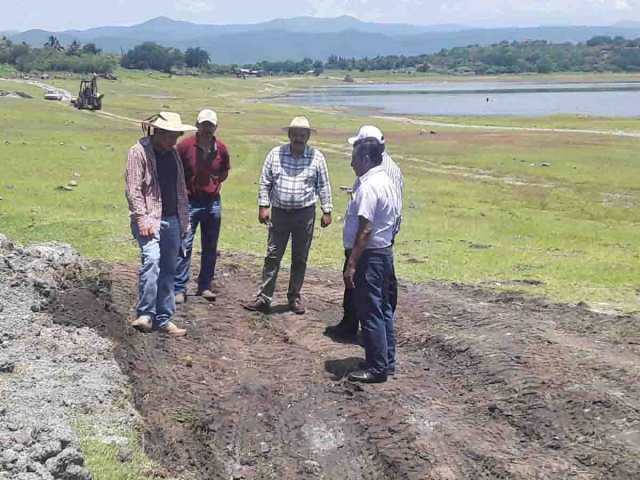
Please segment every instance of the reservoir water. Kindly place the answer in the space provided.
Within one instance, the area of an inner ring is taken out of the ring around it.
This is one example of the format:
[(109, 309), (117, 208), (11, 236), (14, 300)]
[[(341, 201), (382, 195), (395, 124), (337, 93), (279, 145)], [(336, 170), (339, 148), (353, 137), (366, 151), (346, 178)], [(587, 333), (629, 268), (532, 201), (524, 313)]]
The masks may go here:
[(295, 92), (281, 99), (286, 102), (326, 106), (339, 106), (348, 107), (356, 113), (373, 113), (408, 114), (432, 116), (521, 116), (530, 117), (560, 114), (576, 114), (612, 117), (640, 117), (640, 82), (596, 83), (543, 83), (454, 82), (450, 83), (380, 84), (355, 84), (333, 87), (317, 87)]

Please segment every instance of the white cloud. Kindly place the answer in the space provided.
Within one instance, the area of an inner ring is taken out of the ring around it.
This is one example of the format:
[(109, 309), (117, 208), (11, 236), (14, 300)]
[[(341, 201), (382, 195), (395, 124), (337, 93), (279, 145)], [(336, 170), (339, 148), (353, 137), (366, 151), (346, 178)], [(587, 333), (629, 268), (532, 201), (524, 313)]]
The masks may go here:
[(214, 11), (214, 6), (212, 2), (204, 0), (181, 0), (175, 4), (175, 9), (177, 12), (198, 13), (205, 13)]

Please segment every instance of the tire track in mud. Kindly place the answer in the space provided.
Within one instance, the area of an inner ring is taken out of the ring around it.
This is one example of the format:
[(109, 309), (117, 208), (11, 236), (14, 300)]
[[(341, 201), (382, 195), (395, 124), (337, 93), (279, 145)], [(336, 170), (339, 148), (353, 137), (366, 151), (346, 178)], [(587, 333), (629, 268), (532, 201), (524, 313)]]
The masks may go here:
[[(640, 357), (631, 332), (637, 330), (631, 318), (598, 315), (583, 308), (438, 283), (402, 286), (398, 318), (399, 375), (382, 385), (358, 387), (339, 379), (365, 355), (360, 346), (336, 343), (321, 335), (325, 326), (340, 319), (341, 282), (340, 272), (309, 272), (304, 293), (309, 306), (307, 316), (294, 316), (275, 304), (275, 315), (245, 313), (239, 303), (252, 297), (259, 273), (253, 257), (221, 256), (217, 275), (218, 299), (213, 305), (192, 296), (179, 311), (175, 321), (190, 328), (186, 339), (137, 334), (125, 326), (135, 300), (136, 266), (116, 266), (99, 285), (67, 292), (56, 309), (58, 321), (93, 326), (113, 338), (119, 346), (115, 354), (133, 384), (135, 403), (146, 419), (148, 452), (172, 474), (189, 472), (197, 479), (228, 479), (232, 475), (249, 479), (449, 480), (460, 479), (640, 479), (640, 392), (636, 384)], [(277, 298), (284, 299), (287, 271), (282, 274)]]

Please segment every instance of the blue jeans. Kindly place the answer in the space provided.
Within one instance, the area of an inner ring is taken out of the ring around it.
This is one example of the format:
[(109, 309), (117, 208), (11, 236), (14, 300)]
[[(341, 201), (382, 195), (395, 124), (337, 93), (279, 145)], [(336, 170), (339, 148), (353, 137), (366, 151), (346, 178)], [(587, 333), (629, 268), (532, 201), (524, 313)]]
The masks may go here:
[(376, 375), (386, 374), (388, 370), (395, 368), (396, 346), (392, 305), (390, 301), (390, 288), (394, 267), (392, 249), (390, 248), (366, 250), (358, 261), (354, 278), (355, 287), (354, 296), (357, 315), (362, 327), (366, 356), (367, 369)]
[(198, 225), (201, 225), (201, 265), (198, 280), (198, 291), (210, 289), (214, 277), (217, 258), (217, 249), (221, 226), (222, 209), (220, 195), (214, 196), (190, 197), (189, 201), (191, 230), (184, 242), (185, 256), (178, 259), (178, 263), (175, 281), (175, 292), (185, 294), (190, 273), (193, 245)]
[(154, 328), (165, 328), (170, 322), (170, 318), (175, 314), (174, 281), (178, 254), (181, 240), (178, 217), (162, 217), (160, 230), (154, 232), (153, 236), (147, 237), (141, 237), (136, 222), (131, 225), (132, 232), (141, 249), (141, 266), (139, 272), (139, 303), (137, 307), (137, 316), (147, 316), (152, 320)]

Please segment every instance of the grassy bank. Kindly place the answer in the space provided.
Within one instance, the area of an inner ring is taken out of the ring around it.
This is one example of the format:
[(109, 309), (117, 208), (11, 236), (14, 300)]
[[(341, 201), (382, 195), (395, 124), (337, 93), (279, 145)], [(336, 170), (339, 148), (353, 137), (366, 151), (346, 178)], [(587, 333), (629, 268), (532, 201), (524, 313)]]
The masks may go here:
[[(638, 214), (640, 167), (634, 160), (640, 139), (571, 134), (476, 131), (437, 127), (437, 135), (419, 135), (419, 126), (390, 121), (375, 121), (387, 134), (389, 151), (399, 163), (406, 177), (406, 217), (395, 253), (401, 277), (416, 281), (436, 279), (514, 289), (570, 301), (604, 302), (630, 311), (640, 305), (636, 290), (640, 272)], [(123, 174), (127, 149), (142, 133), (138, 125), (125, 119), (141, 119), (163, 109), (178, 111), (186, 121), (194, 122), (197, 111), (207, 106), (217, 110), (221, 120), (219, 136), (231, 149), (232, 172), (223, 190), (224, 217), (221, 249), (264, 255), (266, 230), (258, 224), (256, 206), (257, 186), (261, 165), (268, 150), (286, 137), (281, 128), (295, 115), (306, 114), (320, 133), (311, 140), (328, 158), (337, 217), (342, 215), (347, 201), (339, 186), (353, 183), (346, 137), (371, 120), (337, 112), (322, 112), (313, 108), (272, 104), (255, 98), (277, 95), (300, 86), (340, 83), (322, 78), (202, 79), (119, 71), (120, 82), (101, 82), (100, 89), (106, 94), (104, 111), (122, 118), (76, 110), (64, 105), (36, 99), (10, 103), (0, 100), (0, 156), (3, 160), (0, 172), (0, 230), (20, 243), (53, 239), (72, 243), (87, 255), (111, 261), (136, 261), (139, 252), (129, 238)], [(551, 117), (544, 119), (485, 119), (499, 125), (576, 126), (593, 129), (637, 129), (638, 121), (632, 120)], [(335, 270), (341, 266), (341, 230), (338, 221), (330, 229), (317, 230), (310, 264)], [(80, 184), (72, 193), (55, 189), (75, 178)], [(77, 81), (55, 81), (59, 85), (75, 93)], [(478, 119), (454, 119), (463, 123)]]

